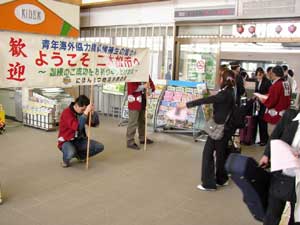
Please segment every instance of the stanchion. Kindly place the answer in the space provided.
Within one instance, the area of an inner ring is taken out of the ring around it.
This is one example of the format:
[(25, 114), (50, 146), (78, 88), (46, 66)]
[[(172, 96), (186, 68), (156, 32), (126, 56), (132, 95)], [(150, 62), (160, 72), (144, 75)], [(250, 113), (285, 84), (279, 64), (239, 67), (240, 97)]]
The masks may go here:
[[(91, 131), (91, 124), (92, 116), (92, 112), (90, 112), (89, 115), (88, 120), (89, 118), (88, 125), (88, 139), (87, 146), (86, 163), (86, 169), (90, 168), (89, 167), (89, 157), (90, 147)], [(92, 84), (90, 90), (90, 104), (93, 104), (93, 92), (94, 84)]]
[(146, 151), (147, 145), (147, 127), (148, 121), (147, 123), (148, 119), (148, 115), (147, 117), (148, 112), (147, 114), (148, 108), (148, 88), (146, 88), (146, 92), (145, 95), (146, 95), (145, 99), (146, 103), (144, 104), (146, 104), (145, 111), (145, 131), (144, 146), (144, 151)]

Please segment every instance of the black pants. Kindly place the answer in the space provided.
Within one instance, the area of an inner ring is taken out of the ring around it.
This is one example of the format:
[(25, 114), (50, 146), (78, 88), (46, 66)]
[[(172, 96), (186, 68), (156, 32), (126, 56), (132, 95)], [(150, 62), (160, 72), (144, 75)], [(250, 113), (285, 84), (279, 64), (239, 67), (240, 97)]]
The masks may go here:
[[(286, 201), (283, 201), (272, 196), (269, 196), (268, 207), (266, 217), (265, 215), (264, 225), (279, 225), (281, 218), (283, 212), (286, 204)], [(295, 203), (291, 203), (291, 212), (290, 219), (288, 225), (300, 225), (300, 223), (295, 223), (294, 218), (294, 213)]]
[[(284, 200), (279, 199), (272, 195), (272, 193), (270, 190), (268, 202), (268, 206), (266, 214), (263, 225), (279, 225), (280, 221), (281, 221), (281, 217), (284, 210), (285, 209), (286, 201)], [(294, 219), (294, 215), (295, 203), (292, 203), (296, 201), (294, 196), (291, 203), (291, 212), (290, 219), (288, 225), (300, 225), (300, 223), (299, 222), (295, 223)], [(273, 175), (271, 179), (277, 179)]]
[[(220, 140), (213, 140), (212, 138), (208, 137), (204, 147), (202, 159), (202, 186), (206, 188), (216, 188), (216, 184), (220, 184), (221, 185), (225, 183), (228, 179), (227, 173), (224, 167), (225, 165), (226, 160), (228, 156), (227, 149), (229, 137), (226, 135)], [(214, 156), (214, 152), (216, 152), (216, 160), (215, 162)]]
[(268, 126), (267, 122), (265, 122), (262, 116), (257, 116), (256, 118), (255, 116), (254, 124), (255, 122), (254, 128), (255, 126), (253, 136), (254, 140), (253, 140), (254, 142), (252, 143), (255, 143), (256, 136), (257, 130), (257, 125), (259, 128), (260, 142), (263, 143), (267, 143), (268, 139), (269, 139), (268, 130)]

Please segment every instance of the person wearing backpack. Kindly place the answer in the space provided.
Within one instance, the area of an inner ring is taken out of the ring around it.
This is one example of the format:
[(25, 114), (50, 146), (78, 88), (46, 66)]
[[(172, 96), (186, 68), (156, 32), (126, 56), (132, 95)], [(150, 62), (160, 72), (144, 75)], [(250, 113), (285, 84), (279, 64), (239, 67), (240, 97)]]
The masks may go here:
[[(234, 132), (231, 128), (226, 127), (226, 121), (228, 121), (232, 112), (235, 102), (234, 93), (235, 79), (233, 71), (229, 70), (225, 70), (224, 72), (220, 74), (220, 91), (215, 95), (203, 98), (188, 102), (186, 104), (182, 103), (178, 104), (177, 108), (182, 109), (186, 107), (189, 108), (199, 106), (203, 104), (213, 104), (213, 118), (214, 122), (218, 125), (224, 125), (224, 133), (220, 140), (216, 140), (209, 136), (208, 137), (203, 150), (202, 163), (202, 172), (201, 179), (202, 183), (197, 186), (198, 189), (205, 191), (215, 191), (218, 187), (228, 185), (228, 178), (227, 173), (224, 167), (228, 155), (227, 150), (228, 142)], [(214, 153), (216, 153), (216, 161), (214, 158)]]

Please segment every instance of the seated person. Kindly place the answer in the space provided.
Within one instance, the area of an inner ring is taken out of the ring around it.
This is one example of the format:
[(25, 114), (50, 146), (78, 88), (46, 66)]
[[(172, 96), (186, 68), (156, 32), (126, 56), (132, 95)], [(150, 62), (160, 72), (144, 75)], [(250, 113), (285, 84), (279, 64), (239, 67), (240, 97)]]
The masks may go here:
[[(61, 115), (59, 126), (58, 143), (58, 148), (63, 152), (63, 158), (62, 167), (69, 167), (71, 159), (75, 157), (79, 160), (84, 160), (86, 157), (88, 137), (86, 136), (85, 125), (88, 121), (88, 116), (91, 111), (92, 117), (91, 126), (98, 126), (99, 122), (98, 114), (94, 112), (94, 105), (90, 104), (90, 100), (84, 95), (80, 95), (75, 101), (71, 103), (69, 107), (64, 110)], [(89, 156), (94, 156), (104, 150), (104, 145), (94, 140), (90, 140)]]

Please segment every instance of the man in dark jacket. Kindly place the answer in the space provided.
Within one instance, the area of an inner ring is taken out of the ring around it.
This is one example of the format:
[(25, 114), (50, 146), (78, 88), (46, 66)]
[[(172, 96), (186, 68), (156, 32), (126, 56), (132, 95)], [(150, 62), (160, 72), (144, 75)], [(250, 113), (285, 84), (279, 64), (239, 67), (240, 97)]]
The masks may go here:
[[(259, 126), (260, 144), (262, 146), (264, 146), (267, 142), (269, 137), (268, 132), (268, 125), (266, 121), (264, 119), (264, 114), (266, 110), (266, 108), (262, 103), (257, 100), (254, 103), (255, 114), (254, 123), (255, 121), (255, 126), (253, 134), (254, 143), (255, 141), (257, 130), (257, 125)], [(267, 95), (272, 84), (271, 82), (266, 76), (262, 67), (258, 67), (255, 73), (256, 79), (257, 79), (255, 83), (255, 92), (263, 95)]]
[(236, 103), (239, 107), (240, 104), (241, 96), (243, 96), (245, 93), (244, 83), (243, 78), (240, 74), (240, 66), (239, 62), (235, 61), (230, 63), (231, 69), (234, 72), (235, 76), (235, 89)]
[[(289, 225), (299, 225), (300, 222), (295, 222), (294, 214), (295, 204), (297, 202), (296, 197), (297, 199), (295, 188), (295, 176), (286, 175), (283, 171), (276, 171), (271, 174), (271, 183), (269, 191), (269, 195), (268, 206), (264, 221), (264, 225), (277, 225), (280, 223), (281, 217), (285, 207), (287, 201), (289, 201), (291, 205), (291, 214), (290, 218)], [(270, 137), (263, 156), (260, 161), (260, 166), (265, 167), (269, 165), (271, 154), (270, 141), (272, 140), (279, 139), (285, 142), (291, 146), (295, 149), (299, 150), (299, 136), (300, 128), (299, 124), (300, 116), (299, 110), (287, 110), (284, 114), (282, 118), (276, 126)], [(299, 151), (294, 153), (295, 157), (300, 157)], [(298, 196), (300, 193), (297, 193)]]
[[(88, 120), (88, 115), (92, 112), (92, 118), (91, 125), (95, 126), (99, 125), (99, 121), (98, 114), (94, 112), (94, 105), (90, 104), (90, 100), (84, 95), (80, 95), (75, 101), (70, 104), (70, 106), (63, 111), (60, 118), (58, 140), (58, 148), (63, 152), (63, 158), (62, 167), (69, 167), (71, 159), (75, 157), (80, 160), (84, 160), (86, 158), (87, 146), (88, 139), (86, 135), (85, 129), (85, 125)], [(103, 144), (93, 140), (90, 140), (90, 147), (89, 156), (93, 156), (101, 152), (104, 148)]]

